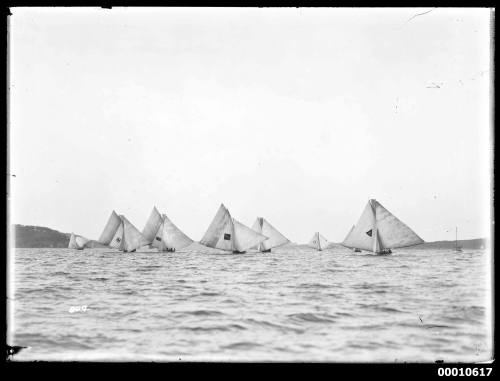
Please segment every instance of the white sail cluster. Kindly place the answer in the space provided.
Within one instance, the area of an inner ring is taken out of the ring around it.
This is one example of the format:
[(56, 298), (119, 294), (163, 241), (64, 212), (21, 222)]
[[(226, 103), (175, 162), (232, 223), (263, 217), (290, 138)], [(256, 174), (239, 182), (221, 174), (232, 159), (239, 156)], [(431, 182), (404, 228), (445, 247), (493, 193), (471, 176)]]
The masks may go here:
[(255, 231), (236, 220), (237, 219), (232, 218), (227, 208), (222, 203), (208, 228), (200, 243), (209, 247), (241, 253), (252, 247), (258, 245), (269, 238), (266, 236)]
[(316, 232), (311, 239), (308, 244), (308, 246), (309, 246), (316, 249), (320, 251), (324, 250), (329, 244), (328, 240), (318, 232)]
[(262, 242), (254, 248), (262, 252), (269, 252), (273, 248), (281, 246), (286, 244), (291, 241), (283, 235), (266, 220), (262, 217), (258, 217), (252, 227), (253, 230), (270, 238)]
[[(112, 212), (98, 242), (121, 251), (129, 252), (145, 246), (158, 249), (158, 251), (174, 251), (191, 245), (194, 241), (179, 229), (166, 215), (161, 213), (154, 207), (141, 233), (125, 216)], [(343, 246), (354, 249), (355, 251), (364, 250), (376, 253), (384, 253), (391, 249), (417, 245), (424, 242), (416, 233), (382, 206), (378, 201), (371, 199), (366, 206), (357, 223), (351, 229), (342, 243)], [(248, 227), (232, 217), (228, 209), (222, 203), (217, 212), (199, 243), (208, 247), (229, 251), (236, 253), (242, 253), (249, 249), (254, 249), (264, 252), (269, 252), (274, 248), (287, 244), (291, 241), (281, 233), (263, 217), (258, 217), (252, 227)], [(317, 231), (308, 243), (309, 246), (321, 251), (327, 248), (331, 243)], [(78, 249), (85, 247), (89, 240), (84, 237), (72, 234), (68, 247)]]
[(158, 210), (154, 207), (149, 217), (143, 230), (142, 234), (152, 247), (156, 248), (160, 251), (170, 251), (184, 248), (190, 245), (193, 241), (179, 229), (176, 225), (171, 222), (165, 214), (160, 214)]
[(90, 240), (82, 236), (71, 233), (70, 239), (69, 243), (68, 248), (72, 249), (83, 250), (86, 246), (87, 244)]
[(123, 215), (118, 216), (116, 212), (112, 211), (111, 215), (98, 241), (100, 243), (124, 252), (129, 252), (134, 251), (139, 248), (150, 244), (137, 228)]
[(374, 199), (371, 199), (366, 206), (358, 222), (350, 231), (342, 243), (343, 246), (358, 249), (379, 253), (383, 252), (384, 250), (411, 246), (420, 244), (424, 242), (417, 234)]

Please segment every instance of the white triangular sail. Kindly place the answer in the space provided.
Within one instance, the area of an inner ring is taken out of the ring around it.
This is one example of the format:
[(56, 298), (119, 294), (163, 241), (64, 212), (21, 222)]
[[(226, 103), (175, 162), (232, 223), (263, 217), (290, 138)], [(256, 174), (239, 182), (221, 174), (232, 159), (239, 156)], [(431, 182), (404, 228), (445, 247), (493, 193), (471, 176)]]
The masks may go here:
[(318, 232), (316, 232), (311, 239), (308, 244), (308, 246), (312, 247), (318, 250), (323, 250), (327, 247), (329, 243), (327, 239)]
[(167, 247), (177, 249), (181, 249), (188, 246), (193, 243), (193, 240), (191, 239), (184, 233), (165, 215), (163, 215), (163, 219), (164, 223), (163, 225), (164, 231), (164, 236), (166, 240)]
[(200, 243), (209, 247), (225, 250), (233, 250), (234, 232), (232, 219), (230, 214), (226, 207), (222, 204), (221, 204), (214, 218), (208, 228)]
[(114, 210), (113, 210), (103, 231), (98, 241), (100, 243), (106, 245), (110, 245), (110, 244), (115, 237), (115, 234), (117, 231), (122, 222), (120, 218), (116, 213)]
[(386, 249), (398, 248), (416, 245), (424, 242), (417, 234), (401, 221), (393, 215), (377, 201), (373, 199), (367, 204), (357, 224), (351, 230), (342, 244), (347, 247), (361, 249), (378, 253)]
[(375, 213), (378, 236), (381, 248), (385, 249), (385, 248), (389, 249), (398, 248), (416, 245), (424, 243), (423, 239), (419, 237), (416, 233), (400, 220), (392, 214), (376, 200), (371, 200), (375, 209)]
[[(113, 235), (109, 240), (109, 242), (106, 235), (106, 240), (103, 240), (109, 247), (117, 249), (121, 251), (131, 251), (148, 244), (149, 243), (137, 228), (123, 215), (118, 216), (114, 211), (112, 214), (113, 224), (108, 223), (105, 229), (105, 233), (108, 234), (112, 231), (109, 227), (115, 228)], [(116, 221), (114, 214), (119, 220), (118, 225), (115, 227)]]
[(369, 201), (357, 223), (351, 230), (344, 240), (342, 244), (347, 247), (360, 249), (369, 251), (373, 251), (373, 232), (375, 225), (375, 217), (374, 212)]
[(122, 220), (120, 218), (120, 223), (117, 228), (111, 240), (108, 245), (112, 248), (118, 249), (122, 251), (124, 250), (124, 225)]
[(233, 250), (237, 251), (242, 252), (260, 243), (262, 243), (270, 237), (268, 237), (257, 232), (241, 223), (233, 218), (234, 234), (234, 246)]
[(174, 224), (173, 224), (164, 213), (162, 217), (162, 222), (155, 236), (153, 241), (152, 246), (157, 248), (161, 251), (165, 251), (167, 249), (174, 249), (178, 250), (190, 245), (193, 241), (185, 234)]
[(78, 249), (83, 249), (85, 246), (90, 240), (84, 237), (78, 235), (76, 236), (75, 237), (75, 241)]
[(142, 231), (142, 235), (151, 243), (153, 243), (159, 229), (163, 222), (162, 216), (160, 214), (158, 210), (154, 207)]
[(155, 235), (151, 244), (152, 247), (156, 248), (160, 251), (166, 251), (167, 248), (165, 244), (164, 235), (163, 222), (162, 222), (159, 227)]
[(74, 233), (71, 233), (70, 239), (69, 243), (68, 248), (73, 249), (77, 249), (78, 247), (76, 241), (76, 235), (75, 237)]
[(273, 248), (278, 247), (290, 242), (287, 238), (283, 235), (266, 220), (262, 217), (258, 217), (252, 227), (253, 230), (269, 238), (260, 244), (255, 247), (257, 249), (261, 251), (269, 250)]
[(123, 221), (123, 238), (124, 243), (123, 248), (124, 251), (131, 251), (149, 244), (150, 243), (142, 234), (126, 217), (122, 215), (121, 217)]

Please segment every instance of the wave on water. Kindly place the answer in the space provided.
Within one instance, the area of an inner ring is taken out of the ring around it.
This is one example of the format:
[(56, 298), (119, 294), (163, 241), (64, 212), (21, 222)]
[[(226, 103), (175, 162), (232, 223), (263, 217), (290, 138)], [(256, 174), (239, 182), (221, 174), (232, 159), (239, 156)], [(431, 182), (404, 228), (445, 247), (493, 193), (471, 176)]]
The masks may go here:
[(90, 248), (84, 255), (64, 249), (16, 249), (13, 294), (8, 297), (15, 325), (10, 324), (10, 344), (30, 347), (30, 351), (20, 351), (14, 361), (50, 360), (177, 361), (374, 361), (433, 361), (442, 357), (448, 362), (468, 362), (492, 357), (491, 312), (492, 288), (484, 282), (490, 277), (490, 257), (484, 254), (460, 256), (437, 250), (398, 250), (398, 256), (358, 255), (340, 247), (319, 253), (301, 247), (281, 248), (268, 254), (256, 253), (241, 255), (213, 252), (194, 245), (195, 250), (167, 254), (151, 252), (125, 254)]

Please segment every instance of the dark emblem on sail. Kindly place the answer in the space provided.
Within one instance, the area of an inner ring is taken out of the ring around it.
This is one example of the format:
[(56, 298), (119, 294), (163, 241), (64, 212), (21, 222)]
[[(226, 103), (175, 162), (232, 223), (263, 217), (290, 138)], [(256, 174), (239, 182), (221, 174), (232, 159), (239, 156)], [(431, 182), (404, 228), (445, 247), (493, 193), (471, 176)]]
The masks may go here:
[(371, 229), (365, 233), (367, 234), (367, 235), (371, 237), (372, 237), (372, 229)]
[(156, 237), (154, 238), (158, 241), (161, 241), (161, 238), (160, 237)]
[(230, 240), (231, 238), (231, 234), (229, 234), (225, 233), (224, 236), (224, 240)]
[(121, 240), (118, 236), (116, 239), (117, 242), (120, 242)]

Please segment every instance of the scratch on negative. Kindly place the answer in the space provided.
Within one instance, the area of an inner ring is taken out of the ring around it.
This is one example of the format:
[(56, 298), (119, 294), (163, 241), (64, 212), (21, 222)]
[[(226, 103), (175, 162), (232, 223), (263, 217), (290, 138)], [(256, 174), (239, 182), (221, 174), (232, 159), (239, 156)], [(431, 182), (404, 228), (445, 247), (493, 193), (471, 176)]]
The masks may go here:
[(411, 21), (413, 19), (418, 16), (424, 15), (431, 12), (435, 9), (437, 8), (434, 8), (430, 10), (425, 12), (413, 15), (412, 17), (407, 20), (407, 22)]

